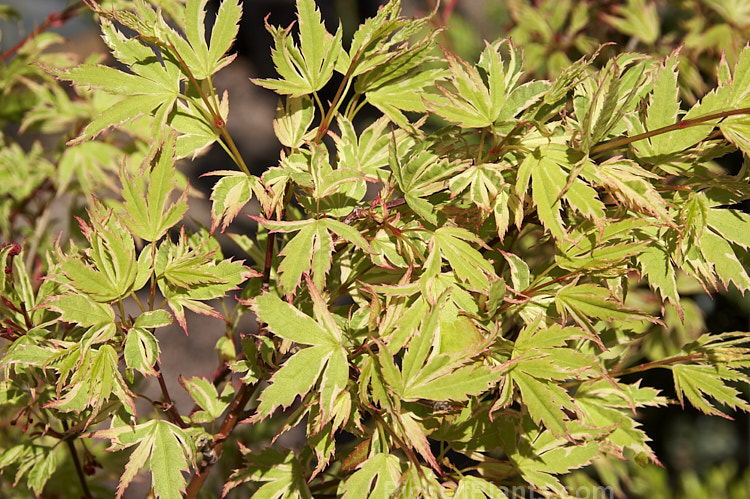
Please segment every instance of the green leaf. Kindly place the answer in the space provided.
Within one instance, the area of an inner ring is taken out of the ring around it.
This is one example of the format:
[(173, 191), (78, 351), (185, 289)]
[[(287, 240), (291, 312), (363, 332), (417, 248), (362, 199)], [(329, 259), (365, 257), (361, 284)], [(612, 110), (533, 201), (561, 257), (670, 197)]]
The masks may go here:
[(549, 159), (540, 149), (536, 149), (532, 154), (526, 157), (523, 163), (529, 163), (531, 169), (532, 189), (532, 196), (540, 220), (548, 231), (557, 239), (561, 240), (567, 238), (560, 213), (561, 205), (560, 196), (568, 181), (568, 175), (558, 163)]
[(336, 220), (327, 218), (289, 222), (275, 222), (255, 217), (251, 217), (273, 231), (286, 232), (300, 231), (286, 243), (280, 255), (284, 257), (278, 268), (281, 275), (280, 283), (283, 290), (288, 294), (293, 294), (300, 283), (303, 273), (311, 272), (317, 287), (321, 289), (325, 287), (325, 278), (331, 268), (334, 246), (330, 231), (364, 249), (369, 250), (369, 245), (357, 230), (350, 226)]
[(310, 76), (316, 91), (320, 89), (331, 77), (341, 46), (341, 28), (333, 38), (326, 30), (318, 9), (313, 0), (298, 0), (297, 5), (299, 28), (300, 47), (307, 67), (311, 71)]
[(188, 254), (177, 256), (170, 258), (163, 270), (163, 278), (172, 285), (184, 288), (189, 288), (199, 284), (224, 284), (228, 281), (224, 280), (212, 273), (215, 266), (205, 264), (205, 255), (193, 254)]
[(71, 388), (63, 395), (56, 400), (48, 403), (47, 407), (53, 407), (62, 412), (80, 412), (87, 407), (92, 407), (92, 412), (89, 422), (94, 418), (107, 400), (114, 394), (124, 405), (130, 414), (135, 414), (135, 405), (131, 393), (121, 375), (118, 366), (118, 354), (112, 346), (105, 344), (97, 349), (88, 349), (70, 383)]
[[(747, 106), (746, 102), (750, 94), (750, 48), (745, 44), (737, 59), (737, 62), (732, 72), (731, 90), (730, 105), (740, 107)], [(725, 57), (722, 57), (722, 62), (726, 63)]]
[(480, 240), (475, 236), (467, 231), (459, 228), (441, 227), (434, 232), (430, 245), (433, 252), (441, 255), (452, 267), (458, 279), (469, 284), (473, 289), (480, 290), (489, 288), (489, 276), (494, 276), (493, 268), (480, 252), (471, 246), (468, 242), (472, 242), (476, 244), (481, 244)]
[[(117, 127), (128, 121), (153, 112), (155, 116), (166, 117), (175, 105), (180, 94), (180, 85), (181, 73), (171, 61), (166, 58), (160, 60), (152, 56), (144, 60), (142, 53), (134, 58), (125, 59), (131, 62), (132, 74), (105, 66), (93, 65), (83, 65), (63, 71), (46, 68), (61, 79), (71, 81), (74, 85), (99, 89), (112, 94), (128, 96), (116, 102), (103, 111), (74, 139), (69, 143), (79, 143), (92, 138), (108, 128)], [(117, 44), (121, 54), (132, 51), (132, 44), (126, 45), (113, 36), (110, 29), (110, 43)], [(160, 130), (163, 124), (158, 122), (155, 127)]]
[[(205, 39), (205, 8), (208, 0), (189, 0), (185, 7), (184, 16), (185, 34), (190, 47), (184, 47), (185, 50), (181, 50), (182, 56), (188, 63), (197, 79), (203, 79), (211, 73), (208, 69), (208, 46)], [(189, 59), (188, 60), (188, 56), (193, 56)]]
[(563, 497), (567, 493), (564, 487), (554, 475), (563, 475), (574, 469), (581, 468), (589, 463), (600, 454), (600, 443), (592, 439), (585, 442), (572, 444), (560, 438), (550, 431), (542, 434), (534, 443), (533, 448), (525, 452), (516, 454), (511, 457), (512, 462), (526, 480), (538, 488), (552, 491), (556, 497)]
[(229, 404), (227, 400), (221, 400), (214, 384), (202, 377), (193, 377), (189, 379), (180, 376), (179, 381), (181, 385), (190, 395), (195, 402), (203, 411), (192, 413), (191, 420), (197, 422), (211, 422), (220, 417)]
[(613, 11), (616, 15), (604, 13), (603, 17), (606, 22), (610, 24), (623, 34), (633, 37), (650, 46), (657, 42), (660, 36), (660, 19), (656, 2), (646, 2), (646, 0), (629, 0), (625, 5), (619, 4), (614, 6)]
[(640, 428), (640, 424), (632, 418), (633, 409), (648, 406), (664, 406), (667, 402), (666, 398), (658, 395), (656, 390), (649, 388), (642, 388), (637, 385), (624, 385), (618, 384), (614, 386), (607, 381), (582, 385), (576, 392), (575, 397), (576, 405), (581, 409), (583, 416), (583, 422), (597, 428), (616, 428), (606, 436), (606, 442), (614, 444), (621, 453), (626, 447), (637, 453), (643, 453), (653, 462), (659, 462), (653, 450), (648, 445), (649, 438)]
[[(190, 156), (193, 160), (204, 151), (219, 138), (220, 131), (212, 121), (206, 117), (206, 111), (196, 106), (194, 102), (188, 101), (187, 103), (179, 102), (172, 113), (168, 117), (170, 127), (176, 131), (178, 136), (174, 154), (176, 160)], [(226, 91), (218, 107), (221, 119), (225, 121), (228, 119), (227, 96)]]
[[(327, 363), (321, 378), (320, 397), (320, 420), (319, 427), (323, 426), (333, 419), (337, 415), (336, 406), (338, 398), (343, 395), (348, 398), (350, 394), (346, 390), (349, 379), (349, 363), (347, 359), (346, 349), (340, 348), (333, 351)], [(345, 421), (351, 416), (348, 411), (342, 416)], [(335, 431), (335, 426), (331, 431)]]
[(675, 268), (668, 252), (662, 245), (656, 242), (650, 242), (652, 243), (645, 247), (637, 254), (637, 260), (640, 267), (650, 286), (659, 292), (663, 299), (668, 300), (677, 307), (679, 307), (680, 300), (677, 289)]
[(331, 356), (336, 350), (332, 345), (322, 345), (302, 349), (287, 360), (281, 368), (273, 375), (270, 385), (264, 389), (259, 398), (260, 402), (253, 417), (253, 421), (259, 421), (271, 415), (276, 408), (290, 406), (299, 395), (303, 400), (312, 389)]
[(493, 54), (489, 55), (491, 73), (488, 77), (490, 87), (488, 88), (476, 68), (450, 53), (445, 54), (448, 61), (451, 74), (451, 79), (454, 89), (450, 90), (439, 87), (442, 94), (429, 96), (426, 101), (429, 109), (435, 114), (464, 128), (483, 128), (492, 124), (498, 117), (505, 100), (505, 91), (502, 64), (499, 60), (500, 55), (492, 49)]
[(731, 246), (724, 237), (718, 235), (710, 230), (705, 230), (700, 238), (700, 249), (707, 262), (713, 266), (714, 271), (724, 285), (728, 286), (730, 282), (735, 284), (742, 291), (750, 289), (750, 277), (747, 273), (744, 265), (740, 261)]
[(297, 15), (299, 27), (299, 49), (295, 46), (290, 35), (291, 27), (285, 30), (266, 25), (274, 39), (276, 48), (271, 52), (273, 60), (281, 79), (252, 79), (254, 83), (282, 94), (298, 97), (320, 90), (332, 77), (335, 65), (341, 51), (342, 30), (340, 26), (335, 35), (328, 34), (313, 0), (297, 0)]
[(145, 312), (139, 315), (134, 322), (133, 327), (146, 328), (157, 328), (167, 326), (173, 322), (172, 318), (168, 312), (164, 310), (154, 310)]
[(543, 98), (553, 85), (545, 80), (537, 80), (528, 82), (518, 86), (510, 92), (497, 120), (498, 122), (511, 121), (521, 113)]
[(731, 116), (724, 119), (720, 125), (720, 129), (725, 137), (745, 154), (750, 154), (750, 118), (746, 116)]
[(95, 206), (94, 211), (89, 213), (92, 223), (92, 227), (79, 219), (81, 229), (91, 246), (86, 252), (90, 265), (77, 255), (62, 257), (60, 265), (61, 269), (73, 287), (96, 301), (103, 302), (113, 301), (123, 297), (131, 292), (137, 275), (137, 265), (133, 238), (129, 232), (123, 229), (110, 213), (99, 206)]
[(704, 395), (708, 395), (721, 404), (734, 408), (739, 408), (745, 411), (750, 411), (750, 405), (739, 397), (740, 393), (734, 388), (727, 385), (725, 381), (735, 381), (739, 380), (745, 383), (749, 381), (747, 377), (724, 366), (692, 365), (679, 364), (671, 367), (678, 401), (684, 406), (685, 397), (694, 407), (706, 414), (727, 417), (724, 413), (708, 400)]
[(511, 280), (514, 290), (518, 293), (523, 292), (530, 284), (530, 271), (528, 266), (525, 261), (524, 261), (515, 254), (507, 252), (502, 252), (502, 253), (508, 264), (510, 271)]
[(452, 178), (449, 182), (449, 188), (454, 197), (469, 187), (468, 198), (478, 207), (487, 212), (492, 211), (492, 203), (500, 192), (498, 188), (503, 186), (504, 182), (501, 176), (500, 171), (495, 164), (483, 164), (479, 165), (473, 165), (460, 174)]
[(314, 249), (317, 242), (317, 246), (330, 254), (333, 247), (329, 238), (327, 247), (323, 247), (318, 237), (317, 224), (313, 222), (301, 229), (284, 247), (280, 254), (284, 258), (277, 268), (281, 275), (280, 284), (287, 293), (293, 293), (299, 284), (303, 273), (310, 270), (312, 265), (311, 261), (314, 255)]
[(209, 69), (209, 74), (213, 74), (231, 62), (232, 58), (224, 56), (231, 47), (238, 33), (239, 27), (239, 22), (242, 15), (242, 4), (235, 0), (223, 0), (219, 8), (212, 30), (208, 55)]
[[(678, 61), (677, 54), (671, 54), (659, 69), (654, 84), (654, 90), (651, 96), (646, 118), (645, 124), (648, 131), (671, 125), (677, 121), (679, 109), (678, 93), (679, 95), (677, 67)], [(674, 144), (680, 144), (681, 141), (675, 139), (682, 133), (679, 131), (657, 135), (649, 139), (655, 155), (668, 154), (676, 151)]]
[(231, 489), (241, 484), (250, 482), (259, 486), (253, 494), (253, 498), (262, 499), (278, 499), (284, 497), (304, 499), (312, 499), (312, 495), (302, 472), (301, 466), (293, 450), (280, 451), (274, 448), (269, 448), (259, 452), (252, 453), (240, 443), (240, 449), (246, 460), (243, 468), (234, 471), (223, 487), (222, 496), (226, 496)]
[(59, 74), (59, 78), (73, 82), (76, 85), (100, 89), (110, 93), (128, 96), (149, 94), (154, 95), (169, 95), (175, 93), (174, 90), (166, 88), (153, 81), (134, 74), (129, 74), (112, 67), (97, 65), (82, 65), (68, 70)]
[(744, 249), (750, 249), (750, 215), (739, 210), (731, 209), (714, 208), (707, 211), (707, 222), (714, 232), (720, 235), (727, 240), (740, 246)]
[(478, 498), (483, 499), (480, 493), (489, 498), (498, 499), (507, 499), (507, 495), (502, 490), (492, 483), (484, 479), (468, 475), (461, 478), (455, 492), (453, 497), (457, 499), (467, 499)]
[(48, 303), (47, 308), (59, 312), (63, 321), (78, 324), (84, 327), (93, 327), (114, 324), (114, 312), (109, 304), (95, 302), (85, 295), (77, 294), (67, 294), (58, 296), (51, 299)]
[(425, 102), (422, 96), (432, 89), (445, 73), (439, 69), (433, 69), (408, 74), (399, 78), (395, 78), (377, 87), (367, 91), (365, 95), (368, 102), (379, 110), (392, 121), (404, 129), (410, 129), (409, 119), (401, 111), (424, 112), (426, 108)]
[(342, 73), (351, 72), (352, 76), (357, 76), (354, 87), (355, 92), (365, 95), (367, 102), (379, 109), (384, 115), (404, 129), (414, 129), (402, 111), (425, 112), (424, 94), (433, 93), (435, 83), (447, 73), (443, 68), (430, 68), (437, 30), (426, 30), (428, 19), (403, 19), (398, 17), (400, 6), (398, 2), (393, 2), (379, 10), (376, 17), (368, 20), (355, 34), (348, 55), (342, 52), (338, 69)]
[(390, 497), (399, 481), (402, 470), (402, 465), (398, 457), (387, 453), (379, 453), (372, 456), (359, 466), (358, 470), (346, 479), (342, 485), (343, 499), (354, 499), (362, 497), (373, 498)]
[(184, 308), (187, 308), (197, 313), (219, 318), (224, 318), (211, 307), (203, 302), (225, 296), (228, 291), (237, 289), (238, 285), (250, 277), (256, 277), (261, 274), (251, 271), (241, 263), (229, 260), (213, 261), (210, 247), (201, 251), (188, 248), (183, 236), (177, 245), (167, 241), (163, 242), (157, 254), (155, 269), (158, 278), (157, 283), (179, 323), (187, 333)]
[(613, 159), (598, 166), (597, 173), (602, 184), (618, 199), (633, 210), (657, 217), (669, 225), (674, 225), (673, 219), (669, 216), (666, 202), (648, 179), (660, 179), (655, 175), (640, 167), (637, 163), (623, 159)]
[[(464, 128), (485, 128), (499, 120), (509, 94), (515, 87), (520, 76), (522, 58), (520, 53), (509, 40), (501, 40), (492, 44), (488, 44), (482, 53), (477, 68), (446, 51), (445, 56), (448, 61), (453, 89), (449, 90), (438, 86), (443, 95), (430, 95), (425, 99), (430, 110), (435, 114)], [(507, 111), (508, 116), (517, 114), (526, 103), (513, 102), (512, 108)], [(508, 52), (508, 56), (504, 59), (500, 53), (504, 50)], [(484, 70), (481, 75), (478, 69)]]
[(328, 218), (319, 220), (323, 226), (343, 239), (352, 243), (361, 250), (368, 251), (369, 245), (366, 239), (362, 236), (358, 230), (351, 226), (337, 220)]
[(581, 140), (581, 147), (584, 152), (590, 151), (593, 145), (617, 133), (618, 130), (625, 131), (623, 117), (636, 106), (639, 97), (648, 89), (644, 85), (647, 80), (643, 75), (650, 61), (643, 56), (635, 54), (622, 54), (609, 60), (605, 66), (595, 77), (583, 81), (578, 87), (574, 105), (576, 114), (579, 118), (582, 135)]
[(211, 197), (212, 202), (211, 213), (212, 220), (211, 227), (212, 233), (220, 224), (223, 232), (249, 201), (254, 193), (263, 206), (267, 205), (269, 201), (263, 186), (256, 177), (250, 177), (240, 171), (216, 171), (205, 174), (222, 176), (213, 187)]
[(156, 375), (157, 374), (153, 367), (159, 356), (159, 349), (158, 342), (152, 333), (141, 327), (133, 327), (128, 332), (126, 337), (123, 351), (125, 363), (128, 368), (137, 370), (142, 374), (146, 376)]
[(114, 188), (109, 172), (116, 171), (117, 163), (113, 160), (121, 156), (119, 149), (110, 144), (99, 142), (88, 142), (66, 148), (59, 161), (58, 170), (58, 192), (65, 192), (74, 180), (80, 185), (82, 190), (88, 195), (96, 195), (99, 190), (105, 186)]
[[(565, 436), (568, 432), (567, 425), (569, 418), (565, 411), (576, 411), (576, 407), (572, 402), (569, 394), (555, 383), (550, 380), (535, 378), (533, 370), (527, 372), (519, 367), (511, 370), (510, 378), (520, 390), (522, 404), (526, 406), (532, 419), (538, 424), (543, 424), (556, 436)], [(533, 364), (527, 364), (528, 369)]]
[(555, 298), (558, 309), (561, 313), (570, 312), (577, 321), (581, 317), (594, 318), (604, 320), (638, 320), (644, 318), (644, 314), (636, 310), (627, 308), (617, 301), (609, 290), (593, 284), (571, 284), (557, 291)]
[(312, 99), (306, 96), (296, 98), (290, 97), (283, 101), (279, 100), (276, 117), (273, 122), (274, 131), (281, 144), (287, 147), (294, 149), (298, 148), (304, 144), (305, 140), (311, 139), (313, 131), (309, 130), (313, 122), (315, 115), (315, 111)]
[[(147, 94), (148, 95), (133, 95), (117, 101), (109, 107), (101, 112), (86, 126), (78, 137), (70, 141), (68, 145), (73, 145), (78, 144), (96, 137), (109, 128), (117, 128), (140, 117), (145, 116), (154, 111), (165, 103), (163, 96)], [(174, 102), (167, 103), (169, 110)]]
[(293, 306), (270, 293), (266, 293), (254, 299), (252, 307), (259, 319), (266, 323), (272, 332), (281, 337), (301, 344), (323, 346), (334, 346), (340, 344), (340, 339), (323, 327), (311, 317), (303, 313)]
[[(159, 148), (160, 152), (159, 158), (148, 173), (131, 180), (123, 168), (121, 178), (123, 185), (122, 193), (127, 217), (124, 221), (132, 233), (147, 241), (157, 241), (173, 226), (181, 220), (188, 206), (186, 202), (187, 190), (182, 194), (176, 203), (170, 203), (170, 195), (176, 184), (176, 173), (173, 156), (176, 138), (175, 134), (169, 134), (164, 144)], [(147, 174), (148, 179), (148, 187), (144, 187), (144, 180)]]
[(14, 446), (9, 448), (4, 452), (0, 454), (0, 470), (16, 463), (17, 467), (15, 478), (12, 484), (8, 481), (9, 486), (16, 487), (22, 478), (26, 477), (26, 483), (36, 496), (41, 496), (48, 481), (59, 466), (58, 448), (39, 445), (33, 445), (28, 443)]
[(128, 426), (115, 427), (95, 432), (93, 437), (111, 439), (112, 444), (108, 450), (120, 450), (137, 445), (130, 457), (118, 486), (116, 497), (121, 499), (125, 490), (139, 471), (145, 466), (150, 467), (153, 489), (156, 497), (165, 499), (169, 498), (180, 499), (184, 491), (186, 482), (183, 473), (189, 470), (189, 463), (194, 460), (195, 450), (192, 440), (183, 430), (169, 422), (158, 420), (152, 420), (132, 427)]
[(403, 400), (415, 400), (422, 399), (438, 401), (463, 401), (483, 393), (496, 384), (502, 373), (484, 366), (466, 366), (455, 369), (455, 364), (444, 365), (445, 359), (436, 359), (427, 363), (415, 377), (405, 381), (405, 387), (401, 395)]
[(50, 347), (46, 348), (37, 345), (29, 339), (29, 336), (23, 336), (12, 343), (0, 361), (0, 367), (15, 365), (38, 366), (42, 366), (51, 357), (56, 354), (56, 350)]

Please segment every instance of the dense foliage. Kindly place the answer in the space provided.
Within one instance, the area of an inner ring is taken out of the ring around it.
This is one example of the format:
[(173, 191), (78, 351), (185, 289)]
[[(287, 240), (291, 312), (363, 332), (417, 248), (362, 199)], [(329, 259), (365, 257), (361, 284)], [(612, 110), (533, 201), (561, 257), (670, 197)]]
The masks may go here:
[[(528, 492), (556, 498), (623, 490), (621, 462), (659, 462), (637, 420), (638, 409), (676, 402), (719, 417), (750, 408), (747, 398), (750, 332), (708, 332), (692, 294), (749, 288), (750, 217), (736, 207), (750, 196), (748, 164), (729, 172), (716, 161), (731, 153), (750, 155), (750, 49), (735, 43), (704, 81), (689, 44), (660, 56), (620, 52), (577, 34), (588, 12), (570, 2), (543, 2), (537, 10), (523, 2), (510, 2), (520, 20), (513, 37), (484, 44), (476, 63), (467, 62), (440, 42), (439, 13), (407, 20), (392, 0), (344, 42), (342, 28), (328, 33), (313, 0), (297, 0), (297, 24), (284, 28), (268, 25), (278, 77), (252, 80), (280, 96), (274, 129), (283, 149), (278, 163), (257, 177), (250, 172), (227, 129), (230, 97), (215, 90), (213, 75), (229, 64), (242, 10), (238, 0), (224, 0), (207, 35), (206, 0), (88, 1), (116, 64), (104, 65), (93, 58), (82, 65), (48, 49), (57, 37), (41, 32), (2, 57), (0, 188), (2, 358), (0, 387), (3, 421), (0, 467), (20, 496), (60, 480), (95, 498), (115, 473), (119, 498), (143, 470), (149, 472), (155, 497), (196, 497), (213, 467), (228, 471), (219, 478), (224, 495), (263, 497), (512, 497)], [(179, 378), (196, 405), (189, 415), (180, 413), (170, 399), (161, 368), (159, 332), (174, 321), (194, 336), (188, 311), (225, 319), (226, 333), (216, 346), (221, 364), (214, 377)], [(174, 165), (218, 142), (238, 168), (213, 172), (211, 227), (192, 229), (186, 222), (189, 187)], [(540, 58), (545, 13), (553, 3), (581, 58)], [(216, 238), (243, 212), (257, 222), (256, 233), (231, 234), (247, 259), (226, 258)], [(606, 18), (610, 26), (638, 38), (639, 16), (656, 15), (644, 1), (634, 1)], [(675, 399), (641, 383), (639, 375), (658, 368), (672, 374)], [(267, 435), (304, 427), (305, 445), (293, 450), (270, 444)], [(147, 378), (157, 379), (164, 399), (147, 401), (137, 388)], [(68, 225), (65, 238), (49, 231), (53, 211)], [(659, 50), (658, 23), (643, 42)], [(524, 47), (535, 65), (533, 75), (524, 71)], [(258, 328), (239, 327), (241, 318), (255, 316)], [(21, 139), (31, 131), (45, 138), (30, 145)], [(335, 91), (329, 103), (319, 98), (323, 88)], [(149, 413), (135, 407), (144, 400), (157, 409)], [(236, 448), (244, 458), (224, 465)], [(592, 464), (589, 476), (574, 472)]]

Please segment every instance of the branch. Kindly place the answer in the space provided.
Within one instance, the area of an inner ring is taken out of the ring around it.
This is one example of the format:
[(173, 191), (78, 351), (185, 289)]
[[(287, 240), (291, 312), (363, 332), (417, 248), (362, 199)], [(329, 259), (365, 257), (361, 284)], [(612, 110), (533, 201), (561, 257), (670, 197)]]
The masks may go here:
[[(356, 207), (342, 222), (350, 226), (354, 221), (361, 219), (366, 218), (369, 214), (373, 207), (368, 208), (364, 208)], [(393, 208), (401, 206), (407, 203), (404, 198), (398, 198), (387, 202), (382, 205), (386, 211)]]
[(69, 6), (60, 12), (52, 12), (41, 25), (37, 27), (25, 37), (12, 47), (0, 55), (0, 62), (5, 62), (14, 54), (19, 51), (21, 47), (31, 40), (50, 28), (62, 26), (69, 19), (76, 16), (81, 8), (85, 6), (83, 0)]
[(177, 410), (170, 396), (158, 362), (156, 362), (153, 369), (157, 372), (157, 377), (164, 399), (164, 404), (163, 409), (167, 414), (172, 422), (184, 430), (189, 426), (186, 424)]
[(738, 109), (725, 111), (695, 118), (682, 120), (672, 125), (663, 127), (647, 132), (627, 137), (623, 137), (596, 145), (589, 151), (589, 155), (594, 155), (624, 146), (628, 144), (662, 134), (698, 125), (708, 121), (716, 120), (731, 116), (738, 115), (750, 114), (750, 108), (746, 107)]
[(662, 367), (671, 364), (688, 361), (693, 361), (707, 357), (705, 353), (695, 353), (693, 354), (683, 355), (646, 363), (622, 370), (609, 372), (609, 375), (613, 377), (618, 377), (630, 374), (641, 372), (655, 368)]
[[(84, 499), (92, 499), (92, 496), (87, 484), (80, 460), (74, 445), (74, 439), (66, 438), (64, 439), (71, 454), (75, 470), (82, 488)], [(67, 422), (63, 420), (62, 424), (64, 432), (65, 434), (69, 429)]]
[(608, 379), (646, 371), (656, 368), (665, 367), (671, 364), (675, 364), (683, 362), (690, 362), (706, 358), (708, 356), (704, 353), (690, 354), (672, 357), (642, 364), (629, 368), (607, 372), (605, 376), (595, 378), (591, 378), (565, 382), (560, 386), (569, 387), (579, 385), (585, 382), (596, 381), (603, 379)]
[[(244, 407), (257, 387), (257, 383), (250, 385), (242, 384), (220, 428), (213, 445), (212, 450), (217, 457), (221, 455), (222, 450), (227, 438), (235, 428), (238, 423)], [(211, 461), (206, 460), (202, 463), (186, 488), (185, 499), (194, 499), (202, 486), (211, 468), (219, 459)]]
[(352, 74), (365, 47), (359, 49), (352, 59), (348, 70), (339, 86), (327, 113), (322, 119), (315, 137), (312, 141), (318, 144), (327, 133), (333, 119), (334, 115), (341, 103), (341, 99), (348, 90), (351, 84), (352, 78)]
[[(186, 488), (185, 499), (194, 499), (200, 490), (212, 466), (218, 461), (226, 441), (240, 420), (245, 406), (258, 386), (257, 382), (250, 385), (246, 384), (241, 384), (218, 432), (215, 436), (214, 443), (211, 449), (216, 458), (212, 460), (204, 460)], [(266, 246), (266, 256), (262, 281), (262, 292), (268, 292), (275, 244), (275, 234), (269, 231)], [(262, 322), (258, 320), (258, 335), (264, 334), (265, 326)], [(285, 209), (276, 217), (282, 221), (285, 217)]]

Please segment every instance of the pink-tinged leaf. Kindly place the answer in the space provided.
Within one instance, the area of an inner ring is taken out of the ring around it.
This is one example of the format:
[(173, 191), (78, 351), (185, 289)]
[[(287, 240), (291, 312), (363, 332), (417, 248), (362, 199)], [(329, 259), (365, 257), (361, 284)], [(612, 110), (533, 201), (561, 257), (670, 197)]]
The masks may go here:
[(153, 420), (136, 426), (121, 426), (95, 432), (93, 437), (110, 439), (112, 444), (108, 450), (120, 450), (137, 445), (131, 456), (119, 483), (116, 496), (118, 499), (123, 496), (125, 490), (140, 470), (147, 465), (150, 469), (155, 496), (160, 499), (177, 499), (182, 497), (186, 482), (183, 473), (189, 471), (189, 463), (194, 461), (196, 450), (191, 437), (181, 429), (173, 424), (162, 420)]
[(167, 299), (168, 304), (179, 324), (188, 335), (188, 330), (185, 315), (185, 308), (199, 314), (218, 319), (223, 319), (222, 315), (210, 306), (200, 301), (191, 299), (187, 297), (178, 295), (175, 295)]
[(325, 370), (321, 378), (320, 397), (320, 428), (333, 418), (335, 405), (340, 394), (343, 393), (347, 386), (349, 378), (349, 364), (345, 350), (343, 348), (333, 351), (329, 359)]
[(367, 498), (373, 498), (388, 497), (392, 492), (393, 485), (399, 482), (403, 466), (399, 458), (391, 454), (379, 453), (369, 458), (359, 466), (357, 471), (347, 478), (342, 486), (343, 495), (341, 499), (354, 499), (362, 497), (363, 490), (368, 492)]
[(211, 211), (212, 217), (211, 232), (215, 231), (220, 224), (223, 232), (239, 213), (242, 209), (250, 200), (255, 190), (263, 188), (258, 183), (256, 177), (249, 177), (243, 173), (239, 172), (233, 172), (222, 177), (214, 186), (212, 190), (211, 199), (213, 201)]
[(434, 470), (441, 470), (435, 457), (431, 451), (427, 437), (424, 430), (416, 420), (414, 415), (410, 412), (402, 412), (396, 416), (402, 428), (406, 443), (415, 449), (430, 465)]
[(633, 210), (654, 216), (670, 226), (675, 226), (674, 222), (668, 212), (667, 204), (649, 180), (658, 180), (659, 177), (641, 167), (636, 163), (625, 159), (614, 159), (598, 166), (597, 172), (604, 187), (608, 189), (611, 194), (621, 202)]

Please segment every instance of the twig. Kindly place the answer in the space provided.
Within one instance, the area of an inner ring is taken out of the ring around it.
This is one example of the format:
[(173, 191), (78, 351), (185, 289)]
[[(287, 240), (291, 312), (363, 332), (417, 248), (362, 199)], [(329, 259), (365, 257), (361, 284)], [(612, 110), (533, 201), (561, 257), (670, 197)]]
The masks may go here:
[(177, 410), (170, 396), (158, 362), (155, 362), (154, 369), (157, 374), (157, 379), (161, 389), (164, 398), (163, 409), (167, 414), (173, 423), (184, 429), (188, 427)]
[[(258, 382), (251, 384), (241, 384), (230, 406), (219, 430), (215, 437), (212, 450), (217, 459), (203, 461), (187, 486), (184, 499), (194, 499), (200, 490), (212, 466), (218, 461), (226, 441), (229, 436), (233, 431), (243, 415), (245, 406), (258, 386)], [(274, 233), (269, 231), (266, 246), (266, 256), (262, 281), (262, 288), (264, 292), (268, 291), (273, 260), (273, 252), (275, 245)], [(263, 335), (266, 325), (258, 320), (258, 335)], [(281, 220), (285, 219), (285, 209), (277, 217)]]
[(58, 12), (52, 12), (41, 25), (37, 26), (33, 31), (12, 47), (0, 55), (0, 61), (5, 62), (14, 54), (19, 51), (22, 46), (45, 31), (53, 27), (59, 27), (71, 18), (76, 16), (81, 8), (85, 6), (82, 0)]
[[(403, 451), (415, 467), (420, 478), (424, 479), (425, 477), (420, 461), (409, 445), (400, 438), (389, 424), (384, 420), (380, 414), (374, 411), (370, 411), (370, 413), (373, 417), (391, 437), (399, 448)], [(439, 472), (441, 470), (435, 470)]]
[(591, 156), (627, 145), (642, 140), (673, 131), (695, 126), (709, 121), (718, 120), (730, 116), (750, 114), (750, 108), (747, 107), (738, 109), (724, 111), (717, 113), (695, 118), (681, 120), (677, 123), (639, 134), (633, 136), (623, 137), (596, 145), (589, 150), (589, 155)]
[[(233, 431), (240, 419), (244, 407), (257, 387), (257, 383), (250, 385), (242, 384), (221, 426), (214, 443), (212, 450), (217, 457), (221, 455), (222, 450), (227, 438)], [(213, 461), (204, 461), (199, 467), (196, 473), (192, 478), (186, 489), (185, 495), (185, 499), (194, 499), (202, 486), (211, 468), (218, 460)]]
[[(356, 207), (342, 222), (350, 226), (354, 221), (367, 217), (370, 212), (371, 208), (369, 209), (362, 208)], [(398, 198), (391, 201), (384, 203), (383, 205), (386, 211), (393, 208), (401, 206), (407, 203), (404, 198)]]
[(637, 373), (675, 363), (689, 361), (693, 361), (707, 357), (704, 353), (695, 353), (686, 355), (674, 357), (646, 363), (619, 371), (613, 371), (609, 373), (609, 376), (618, 377), (630, 374)]
[[(92, 499), (92, 496), (87, 484), (80, 460), (74, 445), (74, 439), (64, 438), (66, 444), (71, 454), (75, 469), (83, 491), (83, 499)], [(65, 434), (69, 429), (67, 422), (63, 420), (62, 424), (64, 432)]]
[(205, 94), (202, 87), (193, 74), (189, 66), (181, 56), (176, 48), (171, 42), (158, 44), (168, 49), (175, 55), (182, 69), (201, 98), (205, 105), (211, 117), (213, 124), (218, 130), (228, 147), (235, 162), (242, 172), (249, 177), (253, 177), (245, 163), (236, 145), (228, 131), (226, 123), (222, 117), (219, 110), (215, 109), (208, 97)]
[(321, 141), (328, 131), (333, 119), (334, 115), (341, 103), (341, 99), (349, 89), (352, 81), (352, 74), (365, 47), (359, 49), (355, 55), (352, 58), (350, 65), (339, 86), (327, 113), (322, 119), (313, 142), (318, 143)]

